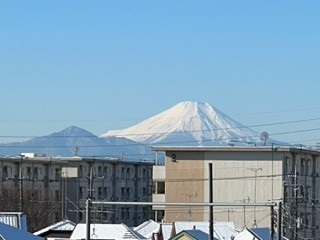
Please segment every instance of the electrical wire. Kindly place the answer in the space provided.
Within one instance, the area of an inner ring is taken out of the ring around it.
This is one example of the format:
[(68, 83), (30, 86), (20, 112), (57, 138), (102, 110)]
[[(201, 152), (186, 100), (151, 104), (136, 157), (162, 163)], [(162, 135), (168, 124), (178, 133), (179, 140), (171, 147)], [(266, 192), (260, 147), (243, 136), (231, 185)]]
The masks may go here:
[[(7, 148), (16, 149), (14, 148), (23, 149), (29, 148), (36, 149), (54, 148), (61, 149), (73, 149), (75, 145), (44, 145), (40, 146), (30, 145), (10, 145), (10, 143), (6, 143), (8, 144), (0, 144), (1, 148)], [(147, 144), (142, 145), (141, 143), (135, 143), (131, 144), (123, 144), (101, 145), (77, 145), (80, 149), (91, 148), (106, 148), (106, 149), (114, 147), (133, 147), (142, 146), (147, 147), (151, 146)], [(196, 144), (199, 142), (195, 140), (189, 140), (187, 141), (182, 141), (160, 142), (156, 144), (159, 145), (169, 145), (176, 144), (178, 145), (190, 143), (192, 144)], [(202, 143), (218, 141), (222, 141), (235, 140), (233, 139), (235, 138), (232, 137), (228, 138), (219, 138), (207, 140), (202, 140)], [(250, 137), (256, 138), (260, 137), (257, 135), (249, 135), (245, 137), (247, 138), (251, 138)], [(298, 131), (293, 131), (290, 133), (295, 133)], [(273, 135), (278, 133), (273, 133), (275, 134), (270, 134), (268, 135)], [(310, 130), (303, 130), (306, 131), (312, 131)], [(283, 134), (284, 133), (279, 133), (279, 135)], [(144, 154), (147, 155), (151, 155), (149, 154)], [(308, 141), (310, 140), (306, 140), (304, 141)], [(137, 154), (135, 155), (139, 155), (141, 154)], [(287, 134), (289, 133), (288, 131)]]
[[(320, 116), (315, 118), (302, 119), (298, 120), (286, 121), (274, 122), (270, 123), (256, 124), (244, 126), (227, 127), (223, 128), (218, 128), (206, 129), (187, 131), (183, 131), (183, 133), (193, 133), (211, 131), (231, 130), (240, 129), (271, 126), (282, 125), (296, 123), (301, 123), (320, 120)], [(0, 135), (0, 138), (52, 138), (67, 138), (71, 136), (64, 136), (53, 134), (52, 134), (47, 136), (19, 135)], [(156, 132), (152, 133), (138, 133), (134, 134), (114, 135), (120, 137), (140, 136), (159, 135), (160, 135), (168, 133), (166, 132)], [(94, 138), (98, 136), (91, 134), (93, 135), (77, 135), (71, 137), (78, 138), (84, 137), (87, 138), (93, 137), (91, 138)], [(181, 133), (181, 131), (172, 131), (174, 132), (169, 132), (172, 133)], [(308, 130), (300, 130), (303, 131), (310, 131)]]
[[(2, 147), (14, 149), (16, 148), (21, 149), (28, 149), (26, 148), (39, 149), (51, 148), (53, 149), (57, 148), (62, 149), (68, 149), (74, 148), (74, 145), (66, 146), (61, 145), (56, 146), (52, 145), (41, 146), (25, 145), (18, 145), (2, 144), (1, 143)], [(79, 148), (106, 148), (106, 149), (114, 147), (131, 147), (142, 146), (146, 147), (149, 145), (143, 145), (140, 143), (135, 143), (133, 144), (129, 144), (107, 145), (97, 145), (93, 146), (87, 145), (78, 145)], [(320, 130), (320, 128), (315, 128), (317, 129), (312, 129), (293, 131), (289, 132), (273, 133), (269, 135), (280, 135), (292, 133), (303, 132), (307, 132), (311, 131)], [(182, 141), (166, 142), (158, 143), (158, 145), (172, 144), (176, 144), (197, 143), (196, 139), (191, 141)], [(201, 142), (205, 142), (222, 141), (233, 140), (233, 138), (219, 138), (221, 139), (204, 140)], [(153, 156), (152, 152), (149, 154), (145, 153), (147, 154), (126, 154), (126, 156), (139, 156), (143, 155), (148, 156)], [(259, 136), (255, 136), (251, 135), (253, 136), (246, 136), (249, 137), (257, 137)], [(306, 140), (304, 141), (308, 141), (310, 140)]]

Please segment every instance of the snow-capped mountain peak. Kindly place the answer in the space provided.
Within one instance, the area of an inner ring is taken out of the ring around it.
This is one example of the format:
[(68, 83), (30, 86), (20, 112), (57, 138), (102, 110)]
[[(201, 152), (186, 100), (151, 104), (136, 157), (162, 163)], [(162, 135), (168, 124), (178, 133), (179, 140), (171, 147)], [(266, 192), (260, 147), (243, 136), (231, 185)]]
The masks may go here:
[(181, 102), (171, 108), (152, 117), (138, 124), (123, 130), (114, 130), (103, 134), (99, 137), (118, 136), (125, 137), (138, 142), (153, 144), (156, 143), (163, 143), (181, 145), (225, 145), (231, 140), (247, 142), (253, 142), (255, 137), (260, 135), (254, 131), (247, 128), (229, 117), (208, 103), (200, 102), (196, 102), (184, 101), (186, 102)]

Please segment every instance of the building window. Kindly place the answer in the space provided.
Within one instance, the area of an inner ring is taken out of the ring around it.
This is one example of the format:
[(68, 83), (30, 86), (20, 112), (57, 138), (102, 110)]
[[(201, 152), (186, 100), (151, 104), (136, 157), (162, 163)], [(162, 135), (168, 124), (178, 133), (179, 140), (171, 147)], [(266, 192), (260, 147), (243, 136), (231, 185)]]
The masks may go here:
[(126, 219), (130, 219), (130, 208), (128, 207), (126, 208), (125, 217)]
[(3, 166), (2, 178), (5, 179), (9, 178), (8, 177), (8, 167), (7, 166)]
[(130, 179), (130, 168), (127, 168), (126, 175), (126, 179)]
[(110, 193), (110, 188), (108, 187), (104, 187), (104, 198), (107, 199), (109, 197)]
[(103, 199), (102, 190), (102, 188), (100, 187), (98, 187), (98, 200), (99, 200)]
[(128, 201), (131, 197), (131, 188), (127, 188), (126, 198)]
[(110, 209), (106, 207), (103, 207), (103, 211), (102, 216), (103, 220), (108, 221), (108, 214), (110, 211)]
[(27, 180), (30, 180), (32, 175), (31, 171), (31, 167), (27, 167)]
[(125, 177), (125, 169), (126, 168), (122, 167), (121, 172), (121, 178), (124, 179)]
[(55, 170), (55, 180), (58, 181), (60, 180), (60, 170), (61, 169), (57, 168)]
[(79, 190), (79, 199), (84, 199), (85, 197), (85, 187), (80, 187)]
[(108, 167), (105, 166), (103, 169), (103, 174), (104, 178), (107, 178), (108, 176)]
[(305, 175), (305, 161), (302, 157), (301, 162), (301, 175)]
[(129, 220), (130, 216), (130, 208), (128, 207), (122, 207), (121, 210), (121, 220)]
[(147, 208), (145, 207), (142, 208), (143, 218), (146, 218), (147, 216)]
[(124, 200), (126, 196), (125, 193), (126, 195), (125, 190), (125, 188), (121, 188), (121, 199), (123, 199)]
[(33, 178), (34, 180), (38, 180), (39, 175), (38, 170), (38, 168), (36, 167), (34, 167), (33, 172)]
[(59, 201), (60, 199), (60, 194), (59, 190), (55, 190), (55, 201)]
[(81, 179), (84, 175), (84, 169), (83, 165), (79, 165), (79, 176)]
[(142, 176), (145, 181), (147, 178), (147, 172), (145, 168), (143, 168), (143, 172)]
[(98, 166), (98, 177), (102, 177), (103, 176), (102, 171), (102, 167), (100, 166)]
[(309, 158), (306, 162), (306, 168), (305, 175), (309, 176), (310, 173), (309, 172), (311, 168), (310, 169), (311, 161)]
[(165, 192), (165, 182), (157, 182), (158, 188), (158, 190), (157, 194), (164, 194)]
[(124, 220), (125, 218), (125, 208), (123, 207), (121, 207), (121, 220)]

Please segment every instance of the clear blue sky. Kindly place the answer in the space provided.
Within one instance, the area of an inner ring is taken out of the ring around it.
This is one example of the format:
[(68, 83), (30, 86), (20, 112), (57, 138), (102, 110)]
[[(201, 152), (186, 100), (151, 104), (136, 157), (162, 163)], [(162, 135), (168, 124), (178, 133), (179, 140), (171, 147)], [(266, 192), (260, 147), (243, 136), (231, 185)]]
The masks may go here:
[(320, 90), (320, 46), (320, 1), (275, 0), (267, 1), (70, 1), (13, 1), (0, 2), (0, 77), (1, 87), (0, 142), (15, 141), (14, 136), (43, 136), (61, 130), (71, 125), (76, 125), (98, 135), (109, 130), (129, 127), (186, 100), (208, 102), (239, 122), (249, 126), (300, 120), (309, 120), (297, 123), (277, 124), (253, 129), (273, 133), (292, 132), (273, 137), (309, 145), (320, 142), (320, 130), (309, 130), (320, 127), (320, 120), (309, 119), (320, 118), (319, 94)]

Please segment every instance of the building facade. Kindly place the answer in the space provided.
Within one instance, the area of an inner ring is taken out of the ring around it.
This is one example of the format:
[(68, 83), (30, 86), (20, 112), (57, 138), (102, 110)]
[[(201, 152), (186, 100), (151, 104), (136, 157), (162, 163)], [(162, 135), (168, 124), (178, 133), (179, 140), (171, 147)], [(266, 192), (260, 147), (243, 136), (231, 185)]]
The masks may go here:
[[(137, 162), (120, 160), (116, 158), (95, 158), (73, 157), (53, 157), (39, 156), (30, 154), (20, 155), (22, 156), (12, 157), (8, 156), (0, 157), (0, 199), (2, 200), (0, 204), (0, 211), (16, 211), (25, 212), (36, 215), (33, 217), (40, 217), (39, 214), (46, 214), (41, 218), (48, 219), (46, 226), (66, 218), (74, 222), (81, 222), (85, 221), (85, 202), (88, 197), (93, 200), (110, 201), (151, 201), (152, 187), (152, 169), (153, 163), (141, 161)], [(152, 214), (150, 207), (144, 206), (106, 206), (101, 205), (92, 207), (92, 222), (125, 223), (130, 226), (136, 225), (150, 218)]]
[[(152, 166), (155, 164), (148, 162), (140, 162), (120, 161), (117, 159), (101, 159), (83, 158), (82, 161), (69, 161), (69, 169), (63, 169), (66, 175), (63, 179), (65, 191), (67, 194), (65, 204), (65, 214), (75, 222), (85, 222), (85, 211), (86, 199), (89, 198), (93, 201), (105, 202), (151, 202), (152, 196)], [(129, 226), (135, 226), (148, 219), (153, 216), (152, 210), (150, 206), (120, 205), (100, 205), (92, 205), (92, 222), (101, 223), (124, 223)], [(78, 176), (76, 177), (73, 175), (67, 176), (70, 171), (72, 172), (74, 167), (78, 170)]]
[[(213, 203), (226, 203), (235, 206), (221, 207), (214, 207), (214, 221), (234, 221), (237, 228), (246, 227), (259, 227), (271, 225), (271, 220), (275, 222), (274, 227), (281, 226), (282, 234), (290, 239), (320, 239), (320, 206), (319, 202), (320, 196), (320, 152), (300, 148), (252, 147), (162, 147), (153, 147), (154, 151), (165, 152), (165, 166), (155, 166), (153, 175), (155, 184), (154, 202), (181, 203), (208, 203), (210, 198), (209, 193), (209, 166), (212, 165), (212, 193)], [(175, 207), (158, 205), (153, 207), (159, 217), (163, 213), (163, 219), (167, 222), (182, 221), (209, 221), (209, 207), (202, 206), (189, 206)], [(269, 203), (276, 203), (275, 212), (271, 213)], [(265, 203), (267, 207), (257, 207), (252, 205)], [(239, 203), (249, 205), (239, 207)], [(163, 193), (159, 192), (159, 187), (163, 189)], [(282, 205), (281, 209), (278, 208), (280, 201)], [(277, 220), (279, 213), (281, 218)]]

